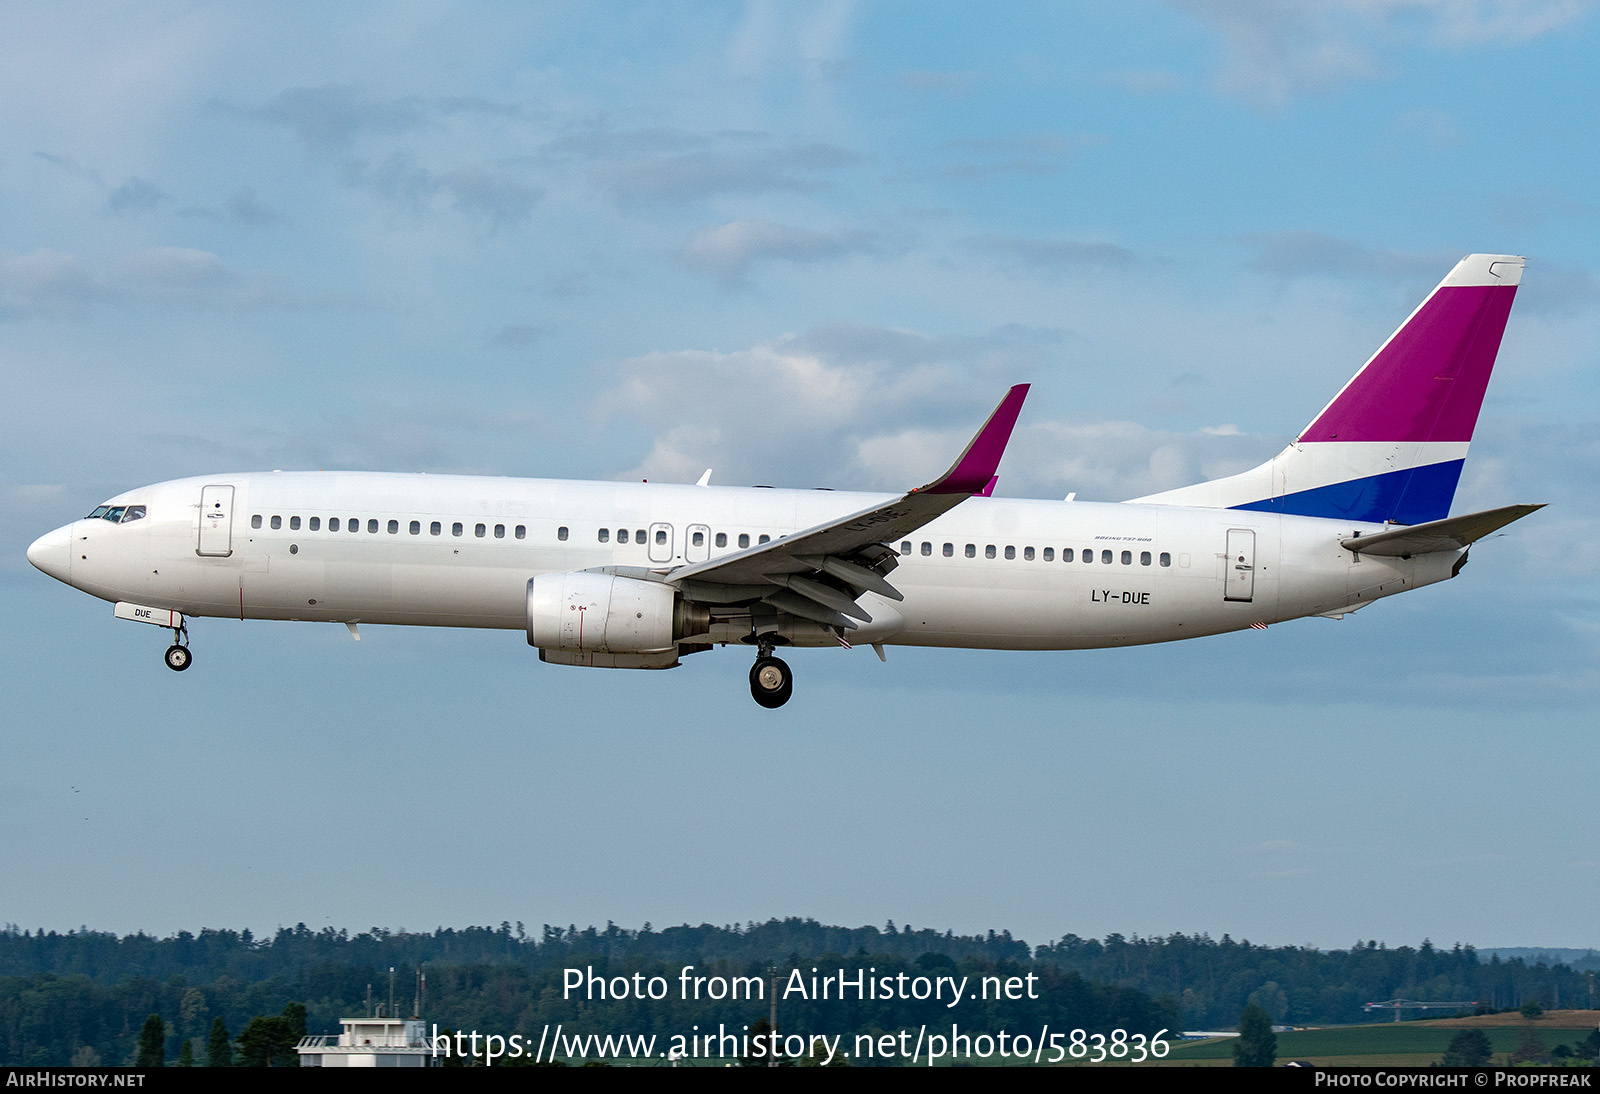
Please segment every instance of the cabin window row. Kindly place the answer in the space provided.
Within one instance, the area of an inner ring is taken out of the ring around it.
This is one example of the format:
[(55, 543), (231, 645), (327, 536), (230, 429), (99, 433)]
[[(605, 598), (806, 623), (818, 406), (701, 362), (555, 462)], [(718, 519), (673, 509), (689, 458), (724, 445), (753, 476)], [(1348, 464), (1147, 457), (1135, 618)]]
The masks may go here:
[[(261, 529), (265, 526), (273, 530), (287, 529), (292, 531), (305, 530), (316, 532), (324, 529), (324, 519), (316, 515), (306, 519), (303, 526), (301, 516), (264, 515), (256, 514), (251, 517), (251, 529)], [(384, 531), (392, 535), (401, 534), (402, 522), (396, 519), (365, 518), (365, 531), (372, 535)], [(326, 520), (326, 531), (358, 533), (362, 531), (363, 518), (355, 517), (345, 518), (331, 517)], [(508, 525), (476, 523), (471, 526), (471, 535), (475, 538), (507, 538)], [(453, 522), (449, 527), (449, 535), (461, 538), (468, 534), (468, 525), (462, 522)], [(445, 525), (438, 520), (427, 524), (427, 534), (434, 536), (445, 535)], [(423, 535), (423, 521), (411, 520), (404, 526), (409, 535)], [(526, 526), (520, 524), (509, 530), (512, 536), (519, 541), (527, 538)]]
[[(646, 529), (630, 530), (626, 528), (613, 529), (600, 527), (597, 532), (597, 541), (602, 544), (611, 542), (614, 534), (616, 543), (621, 544), (635, 543), (644, 544), (648, 542)], [(698, 548), (706, 546), (707, 531), (695, 530), (689, 534), (690, 546)], [(716, 532), (712, 538), (716, 548), (727, 548), (731, 539), (728, 532)], [(752, 534), (739, 532), (736, 537), (737, 547), (741, 549), (750, 547), (752, 543)], [(659, 528), (654, 531), (655, 543), (663, 546), (669, 543), (669, 534), (666, 529)], [(766, 544), (772, 539), (768, 534), (761, 534), (754, 539), (757, 544)]]
[[(1100, 564), (1134, 565), (1134, 551), (1102, 549), (1099, 553)], [(1069, 563), (1079, 560), (1084, 563), (1094, 564), (1097, 552), (1091, 548), (1082, 549), (1064, 548), (1060, 552), (1060, 561)], [(1002, 549), (991, 543), (983, 547), (984, 558), (995, 559), (1002, 556), (1009, 561), (1018, 558), (1018, 547), (1006, 544)], [(1156, 562), (1163, 567), (1172, 566), (1172, 556), (1168, 551), (1153, 555), (1151, 551), (1145, 550), (1137, 554), (1138, 565), (1149, 566)], [(1025, 546), (1021, 548), (1021, 560), (1032, 561), (1037, 557), (1046, 562), (1056, 561), (1056, 548), (1046, 547), (1036, 553), (1035, 546)], [(934, 552), (934, 543), (923, 540), (920, 545), (920, 555), (930, 558)], [(907, 540), (901, 543), (900, 555), (909, 556), (916, 552), (913, 541)], [(978, 544), (966, 543), (963, 552), (966, 558), (978, 558)], [(942, 544), (942, 557), (955, 557), (956, 545), (950, 541)]]

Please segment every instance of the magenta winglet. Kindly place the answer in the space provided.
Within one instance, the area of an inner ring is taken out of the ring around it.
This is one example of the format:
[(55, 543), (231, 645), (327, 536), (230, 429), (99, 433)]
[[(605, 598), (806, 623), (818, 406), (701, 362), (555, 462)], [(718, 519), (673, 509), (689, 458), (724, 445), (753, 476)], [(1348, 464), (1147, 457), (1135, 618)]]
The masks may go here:
[(1440, 286), (1301, 435), (1300, 441), (1378, 441), (1445, 442), (1471, 439), (1516, 290), (1514, 286), (1478, 285), (1470, 286)]
[(1000, 461), (1019, 415), (1030, 385), (1018, 384), (1011, 388), (950, 469), (942, 477), (922, 488), (921, 493), (982, 495), (992, 488)]

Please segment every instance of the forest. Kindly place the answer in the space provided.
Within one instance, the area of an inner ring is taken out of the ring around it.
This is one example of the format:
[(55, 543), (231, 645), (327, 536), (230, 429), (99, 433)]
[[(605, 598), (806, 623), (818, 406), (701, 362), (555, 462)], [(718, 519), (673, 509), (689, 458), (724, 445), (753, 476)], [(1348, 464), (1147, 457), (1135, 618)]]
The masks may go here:
[(796, 969), (892, 976), (1036, 977), (1036, 998), (967, 1000), (954, 1010), (934, 999), (782, 999), (778, 1028), (835, 1033), (887, 1031), (959, 1021), (965, 1029), (1121, 1029), (1151, 1035), (1162, 1029), (1231, 1028), (1246, 1005), (1259, 1005), (1277, 1023), (1322, 1024), (1374, 1021), (1362, 1004), (1398, 998), (1475, 1003), (1477, 1009), (1589, 1006), (1591, 975), (1562, 964), (1481, 958), (1471, 946), (1396, 946), (1366, 940), (1343, 950), (1264, 946), (1205, 935), (1077, 937), (1034, 946), (1003, 932), (967, 936), (908, 926), (842, 927), (791, 917), (756, 923), (627, 929), (545, 925), (534, 935), (520, 923), (418, 932), (377, 928), (357, 933), (299, 925), (257, 938), (248, 930), (205, 929), (162, 938), (91, 931), (0, 930), (0, 1063), (12, 1065), (132, 1064), (150, 1014), (161, 1015), (165, 1059), (177, 1061), (187, 1041), (197, 1063), (205, 1064), (207, 1038), (219, 1018), (235, 1038), (255, 1019), (303, 1006), (309, 1033), (337, 1033), (339, 1019), (388, 1003), (393, 968), (396, 1012), (412, 1014), (425, 977), (422, 1017), (439, 1027), (511, 1034), (561, 1022), (571, 1032), (672, 1034), (722, 1023), (737, 1029), (768, 1017), (769, 1001), (682, 999), (676, 990), (660, 1000), (563, 998), (563, 969), (584, 968), (604, 976), (661, 976), (674, 985), (687, 964), (701, 974), (767, 978)]

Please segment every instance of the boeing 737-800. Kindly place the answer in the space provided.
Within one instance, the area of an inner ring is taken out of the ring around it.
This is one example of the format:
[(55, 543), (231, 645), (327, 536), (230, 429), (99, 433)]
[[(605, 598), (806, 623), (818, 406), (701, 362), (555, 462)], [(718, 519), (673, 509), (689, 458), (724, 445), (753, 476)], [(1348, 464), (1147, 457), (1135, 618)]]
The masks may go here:
[(793, 675), (774, 650), (790, 646), (909, 645), (1058, 651), (1133, 645), (1224, 633), (1306, 616), (1341, 616), (1377, 599), (1455, 577), (1476, 540), (1540, 507), (1523, 504), (1451, 518), (1448, 513), (1522, 270), (1520, 256), (1472, 255), (1462, 261), (1282, 453), (1247, 473), (1118, 503), (998, 499), (990, 491), (1028, 386), (1013, 387), (952, 466), (935, 481), (897, 497), (829, 491), (596, 482), (321, 471), (206, 475), (129, 490), (31, 544), (27, 557), (41, 571), (115, 605), (115, 616), (172, 629), (167, 665), (189, 668), (188, 617), (297, 620), (381, 624), (522, 629), (547, 664), (665, 670), (687, 655), (738, 642), (755, 648), (751, 693), (766, 708), (789, 700)]

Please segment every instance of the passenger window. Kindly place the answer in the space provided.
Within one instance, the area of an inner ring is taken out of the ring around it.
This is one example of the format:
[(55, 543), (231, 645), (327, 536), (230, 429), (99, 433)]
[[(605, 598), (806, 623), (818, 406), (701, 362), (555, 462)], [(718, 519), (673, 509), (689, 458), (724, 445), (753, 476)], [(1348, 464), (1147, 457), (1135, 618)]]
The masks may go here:
[(635, 532), (634, 539), (637, 544), (644, 544), (647, 542), (645, 529), (636, 529)]
[(263, 520), (261, 515), (257, 514), (252, 516), (251, 521), (251, 527), (254, 529), (261, 529), (263, 525)]
[(452, 525), (452, 535), (458, 537), (462, 536), (464, 532), (464, 525), (460, 522), (454, 522)]
[[(486, 525), (482, 523), (476, 523), (474, 533), (476, 538), (484, 538), (487, 532)], [(567, 529), (564, 527), (559, 530), (558, 538), (564, 541), (567, 537)]]
[(626, 528), (617, 530), (617, 542), (620, 543), (625, 544), (629, 542), (629, 532)]
[(1132, 552), (1125, 550), (1121, 552), (1120, 559), (1122, 565), (1131, 565), (1133, 560)]
[(328, 530), (332, 532), (340, 532), (341, 524), (340, 518), (330, 518), (328, 522)]
[(321, 526), (321, 518), (315, 516), (309, 519), (308, 526), (310, 531), (319, 531)]
[(770, 536), (765, 534), (760, 535), (758, 540), (758, 544), (764, 544), (770, 541)]
[(409, 534), (414, 535), (419, 535), (421, 532), (421, 521), (414, 520), (409, 523)]
[(502, 524), (496, 524), (494, 527), (494, 538), (499, 539), (505, 538), (505, 526)]
[(1140, 564), (1144, 566), (1149, 566), (1152, 562), (1152, 554), (1148, 551), (1143, 551), (1140, 556)]
[(1094, 553), (1092, 549), (1083, 549), (1080, 556), (1082, 561), (1086, 564), (1092, 564), (1094, 560)]
[(278, 515), (273, 515), (270, 520), (270, 527), (274, 530), (279, 530), (282, 526), (282, 518)]
[(665, 530), (658, 529), (655, 533), (655, 543), (658, 545), (665, 545), (667, 542), (667, 534)]
[(526, 527), (523, 525), (517, 525), (515, 529), (515, 539), (522, 540), (526, 538)]
[(387, 530), (389, 534), (398, 534), (399, 530), (399, 522), (395, 519), (390, 519), (387, 523)]
[(435, 521), (430, 523), (430, 534), (434, 536), (439, 536), (442, 532), (442, 526), (441, 522)]
[(900, 554), (903, 555), (908, 555), (912, 554), (913, 545), (912, 545), (911, 541), (903, 541), (901, 545)]
[(954, 553), (953, 544), (948, 542), (943, 544), (942, 552), (944, 557), (953, 557)]
[(742, 532), (738, 537), (738, 547), (742, 549), (750, 547), (750, 535)]
[(996, 556), (996, 548), (993, 544), (985, 546), (985, 557), (988, 559), (994, 559)]
[(289, 526), (291, 530), (300, 530), (301, 522), (300, 516), (296, 515), (290, 517)]
[(1014, 546), (1009, 545), (1004, 548), (1004, 557), (1009, 560), (1014, 560), (1016, 557), (1016, 552)]
[(921, 545), (921, 553), (923, 557), (931, 556), (932, 552), (932, 544), (928, 541), (924, 541)]
[(965, 554), (967, 558), (976, 558), (976, 545), (968, 543), (965, 548)]
[(1171, 567), (1171, 555), (1167, 552), (1162, 552), (1159, 556), (1159, 564), (1163, 567)]
[(1102, 564), (1111, 564), (1113, 561), (1113, 552), (1110, 550), (1102, 550), (1101, 560)]
[[(563, 542), (567, 540), (569, 535), (569, 530), (567, 526), (559, 526), (557, 533), (558, 540)], [(477, 534), (481, 537), (483, 534), (483, 525), (479, 524)]]
[(603, 543), (609, 542), (610, 536), (610, 530), (607, 528), (600, 528), (597, 534), (598, 538), (598, 542)]
[(373, 518), (369, 518), (367, 525), (367, 530), (369, 534), (376, 534), (379, 530), (379, 523), (377, 519)]
[(1029, 546), (1024, 548), (1024, 560), (1030, 561), (1034, 559), (1035, 555), (1035, 551), (1033, 547)]
[(728, 538), (726, 532), (719, 532), (715, 534), (715, 546), (719, 548), (725, 548), (728, 542)]
[(697, 547), (704, 546), (705, 540), (703, 532), (697, 531), (693, 533), (692, 540), (693, 546)]
[[(1054, 548), (1047, 547), (1042, 550), (1042, 559), (1046, 562), (1050, 562), (1054, 560)], [(1064, 561), (1070, 561), (1072, 560), (1064, 555), (1063, 558)]]

